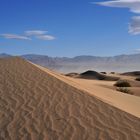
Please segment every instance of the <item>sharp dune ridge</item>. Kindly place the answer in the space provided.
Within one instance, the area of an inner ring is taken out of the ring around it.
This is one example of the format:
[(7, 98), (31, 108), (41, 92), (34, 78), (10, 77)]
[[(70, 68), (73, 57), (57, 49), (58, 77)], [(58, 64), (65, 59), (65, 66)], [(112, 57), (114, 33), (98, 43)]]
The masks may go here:
[[(131, 114), (132, 115), (137, 117), (140, 118), (140, 111), (138, 107), (139, 105), (140, 107), (140, 98), (127, 94), (122, 94), (122, 92), (119, 92), (113, 89), (113, 91), (111, 88), (107, 88), (111, 86), (114, 84), (114, 81), (98, 80), (92, 80), (80, 78), (80, 79), (76, 77), (76, 78), (64, 76), (64, 75), (57, 73), (54, 71), (50, 70), (38, 65), (34, 64), (30, 62), (28, 62), (34, 65), (40, 69), (48, 73), (54, 77), (63, 81), (69, 85), (87, 93), (106, 103), (111, 105), (112, 106), (116, 107), (126, 112)], [(131, 82), (131, 85), (134, 84), (134, 89), (136, 89), (135, 85), (136, 86), (140, 87), (140, 83), (136, 81), (128, 81)], [(117, 78), (120, 79), (120, 77)], [(130, 80), (130, 77), (129, 78)], [(138, 90), (139, 92), (139, 89)]]
[(52, 75), (56, 74), (51, 74), (42, 70), (34, 65), (22, 59), (17, 57), (12, 58), (0, 59), (0, 126), (0, 140), (140, 140), (140, 118), (134, 116), (121, 110), (114, 107), (98, 99), (94, 96), (89, 95), (88, 93), (70, 85), (63, 81), (59, 77), (59, 79)]

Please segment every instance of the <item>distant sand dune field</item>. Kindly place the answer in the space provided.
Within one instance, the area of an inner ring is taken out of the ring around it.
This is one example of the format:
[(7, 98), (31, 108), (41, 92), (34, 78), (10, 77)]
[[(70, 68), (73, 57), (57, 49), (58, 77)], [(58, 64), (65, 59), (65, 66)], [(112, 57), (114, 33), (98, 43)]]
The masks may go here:
[(54, 76), (44, 71), (32, 64), (28, 62), (17, 57), (13, 57), (15, 58), (0, 59), (0, 140), (140, 140), (140, 118), (134, 116), (108, 104), (89, 94), (88, 93), (70, 85)]

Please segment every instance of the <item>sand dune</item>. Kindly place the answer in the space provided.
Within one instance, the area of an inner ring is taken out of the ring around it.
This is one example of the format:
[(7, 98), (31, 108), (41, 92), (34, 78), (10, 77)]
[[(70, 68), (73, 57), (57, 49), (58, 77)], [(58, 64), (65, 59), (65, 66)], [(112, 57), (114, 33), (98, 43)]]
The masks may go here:
[[(113, 88), (113, 86), (115, 83), (115, 81), (95, 80), (83, 79), (67, 77), (63, 75), (49, 70), (45, 68), (38, 65), (33, 64), (42, 70), (46, 72), (60, 80), (63, 81), (69, 85), (74, 87), (78, 89), (86, 92), (91, 95), (92, 95), (102, 101), (113, 106), (118, 108), (135, 116), (139, 118), (140, 118), (140, 109), (137, 107), (140, 106), (140, 98), (128, 94), (124, 94), (121, 92), (116, 91), (115, 86)], [(122, 76), (129, 79), (131, 79), (131, 77), (126, 76)], [(132, 88), (131, 86), (130, 88)], [(134, 88), (136, 88), (135, 86)]]
[[(97, 82), (99, 86), (101, 84), (102, 87), (104, 87), (115, 90), (116, 92), (117, 88), (114, 86), (115, 82), (114, 83), (113, 81), (124, 80), (128, 82), (131, 86), (131, 88), (127, 88), (131, 94), (136, 96), (140, 96), (140, 81), (138, 80), (136, 80), (136, 76), (138, 79), (139, 77), (139, 76), (137, 77), (136, 74), (138, 75), (138, 71), (136, 72), (130, 72), (131, 74), (135, 73), (135, 76), (133, 75), (129, 75), (128, 73), (128, 75), (124, 73), (120, 74), (121, 73), (115, 73), (111, 74), (104, 72), (98, 73), (100, 72), (92, 71), (87, 71), (85, 72), (80, 74), (76, 73), (69, 73), (64, 75), (69, 77), (76, 78), (80, 78), (80, 80), (76, 79), (71, 79), (74, 80), (79, 83), (83, 82), (82, 83), (83, 85), (81, 86), (85, 88), (88, 82), (90, 86), (91, 84), (96, 85)], [(111, 81), (113, 82), (107, 82), (110, 81)], [(90, 88), (90, 89), (94, 89), (92, 88)], [(81, 80), (84, 79), (86, 80)], [(89, 81), (90, 79), (90, 83)], [(95, 86), (94, 88), (95, 89)]]
[(83, 90), (83, 91), (69, 84), (67, 77), (66, 82), (58, 75), (52, 72), (45, 72), (40, 68), (32, 64), (17, 57), (14, 58), (0, 59), (0, 126), (0, 140), (140, 140), (140, 119), (134, 116), (108, 104), (96, 98), (96, 96), (92, 96)]
[(79, 74), (77, 73), (70, 73), (66, 74), (66, 76), (78, 78), (87, 79), (102, 80), (111, 81), (115, 81), (119, 80), (119, 77), (111, 76), (105, 74), (105, 72), (100, 73), (95, 71), (89, 70), (87, 71)]
[(115, 81), (119, 80), (119, 77), (112, 76), (106, 75), (102, 73), (97, 73), (99, 72), (88, 70), (90, 71), (87, 71), (83, 73), (82, 73), (78, 76), (81, 78), (89, 79), (102, 80), (111, 81)]
[(140, 76), (140, 71), (134, 71), (132, 72), (128, 72), (122, 73), (122, 75), (131, 76)]

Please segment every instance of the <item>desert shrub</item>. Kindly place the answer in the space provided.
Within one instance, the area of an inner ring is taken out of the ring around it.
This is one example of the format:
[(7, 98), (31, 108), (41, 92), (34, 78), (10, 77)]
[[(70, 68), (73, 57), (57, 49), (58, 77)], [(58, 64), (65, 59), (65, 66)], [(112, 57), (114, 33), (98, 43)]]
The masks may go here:
[(130, 83), (128, 81), (124, 80), (118, 80), (114, 85), (118, 87), (131, 87)]
[(120, 87), (116, 89), (117, 91), (129, 94), (133, 95), (132, 91), (131, 93), (130, 90), (128, 88), (124, 87)]
[(134, 80), (139, 81), (140, 81), (140, 77), (138, 77)]
[(110, 74), (115, 74), (115, 72), (110, 72)]
[(103, 74), (108, 74), (105, 72), (100, 72)]

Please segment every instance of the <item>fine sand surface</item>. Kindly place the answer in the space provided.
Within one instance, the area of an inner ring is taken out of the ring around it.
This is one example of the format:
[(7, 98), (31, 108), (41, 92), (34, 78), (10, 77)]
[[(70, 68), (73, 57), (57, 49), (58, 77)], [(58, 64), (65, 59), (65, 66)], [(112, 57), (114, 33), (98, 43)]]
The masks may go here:
[[(140, 109), (137, 107), (140, 106), (140, 97), (138, 97), (120, 92), (116, 91), (116, 87), (113, 87), (116, 81), (114, 82), (115, 81), (98, 80), (94, 80), (74, 78), (67, 77), (58, 73), (51, 71), (45, 68), (34, 64), (34, 65), (38, 67), (42, 70), (57, 78), (74, 87), (80, 90), (88, 92), (88, 94), (93, 95), (97, 98), (104, 102), (105, 102), (126, 112), (127, 112), (139, 118), (140, 118)], [(131, 77), (125, 77), (127, 76), (120, 77), (124, 79), (124, 78), (131, 82), (135, 81), (129, 80), (133, 78)], [(136, 87), (129, 87), (134, 90), (138, 87)], [(138, 89), (137, 93), (139, 91), (139, 87), (138, 88)]]
[[(0, 140), (140, 140), (140, 119), (135, 111), (128, 113), (116, 108), (115, 106), (105, 102), (108, 102), (108, 99), (104, 102), (104, 98), (100, 98), (96, 96), (97, 92), (103, 92), (105, 88), (102, 87), (97, 85), (98, 89), (100, 87), (100, 91), (93, 90), (92, 96), (90, 91), (88, 92), (89, 89), (85, 90), (81, 87), (80, 89), (80, 83), (77, 83), (60, 75), (40, 67), (32, 64), (17, 57), (14, 58), (0, 59), (0, 127)], [(135, 106), (137, 111), (137, 109), (140, 106)], [(139, 97), (135, 98), (139, 100)], [(113, 90), (107, 89), (109, 91)]]
[[(132, 75), (137, 72), (130, 72), (130, 75), (128, 72), (128, 76), (126, 72), (126, 75), (122, 74), (116, 74), (115, 76), (120, 78), (120, 79), (128, 81), (130, 83), (131, 87), (128, 87), (128, 88), (130, 92), (131, 93), (136, 96), (139, 96), (140, 98), (140, 81), (137, 81), (136, 78), (140, 76)], [(108, 87), (116, 90), (115, 86), (114, 88), (113, 86), (114, 82), (112, 85), (108, 86)]]
[[(82, 83), (84, 86), (85, 89), (85, 86), (92, 87), (92, 88), (89, 88), (93, 90), (93, 87), (95, 89), (94, 85), (100, 85), (101, 87), (105, 87), (116, 91), (118, 87), (114, 86), (115, 83), (119, 80), (126, 80), (131, 86), (132, 87), (127, 87), (128, 91), (129, 89), (129, 94), (136, 96), (139, 96), (140, 98), (140, 81), (137, 81), (136, 78), (140, 76), (136, 76), (132, 73), (140, 74), (137, 72), (138, 73), (134, 72), (131, 72), (127, 74), (128, 73), (124, 74), (126, 73), (123, 74), (119, 73), (110, 74), (108, 73), (104, 74), (94, 71), (86, 71), (84, 76), (82, 74), (74, 73), (69, 73), (64, 75), (72, 78), (74, 78), (75, 78), (76, 83), (78, 80), (78, 83)], [(112, 81), (113, 82), (108, 82), (108, 81)], [(77, 79), (80, 78), (80, 80)], [(73, 80), (75, 79), (73, 79), (71, 79)], [(89, 80), (86, 80), (87, 79)]]

